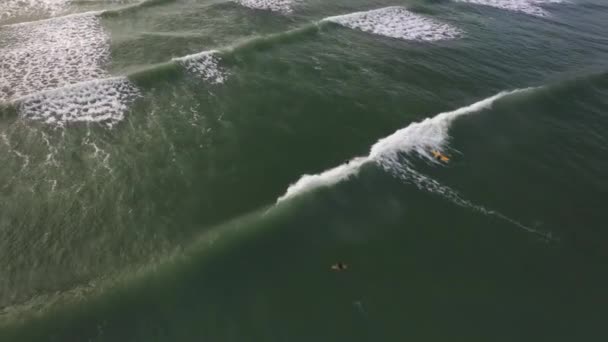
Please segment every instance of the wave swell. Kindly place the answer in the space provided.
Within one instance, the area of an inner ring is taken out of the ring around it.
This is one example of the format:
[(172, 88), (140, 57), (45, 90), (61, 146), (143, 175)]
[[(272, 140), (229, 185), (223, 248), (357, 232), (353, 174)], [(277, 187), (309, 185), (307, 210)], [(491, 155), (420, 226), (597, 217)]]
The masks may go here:
[[(106, 122), (111, 126), (124, 117), (125, 107), (137, 92), (131, 83), (125, 83), (127, 78), (135, 78), (179, 66), (209, 83), (218, 84), (226, 81), (230, 74), (221, 67), (222, 56), (241, 50), (270, 46), (297, 38), (302, 35), (317, 32), (322, 27), (331, 23), (379, 35), (407, 40), (430, 41), (456, 38), (461, 32), (450, 26), (413, 13), (402, 7), (393, 6), (374, 10), (326, 18), (295, 29), (265, 36), (257, 36), (217, 50), (210, 50), (174, 59), (125, 76), (118, 84), (115, 78), (109, 78), (101, 66), (109, 60), (108, 39), (99, 21), (99, 16), (110, 12), (93, 12), (56, 18), (28, 24), (26, 29), (18, 25), (8, 28), (15, 31), (8, 39), (9, 46), (4, 49), (8, 52), (0, 56), (0, 65), (4, 65), (0, 77), (7, 78), (4, 83), (10, 85), (0, 89), (0, 102), (17, 104), (24, 117), (62, 125), (70, 121), (77, 122), (83, 121)], [(75, 100), (73, 94), (81, 93), (87, 100), (92, 100), (91, 87), (97, 88), (99, 97), (89, 105)], [(169, 0), (151, 0), (133, 6), (155, 5)], [(36, 39), (44, 34), (51, 35), (49, 39)], [(69, 104), (70, 108), (60, 109), (62, 103)], [(55, 101), (50, 96), (60, 96)]]
[(545, 236), (545, 234), (522, 224), (496, 211), (474, 203), (464, 198), (455, 190), (417, 171), (408, 157), (413, 155), (421, 157), (430, 162), (439, 165), (438, 161), (433, 158), (432, 151), (445, 151), (449, 137), (449, 129), (454, 120), (462, 116), (476, 113), (489, 108), (497, 101), (505, 97), (532, 91), (535, 87), (502, 92), (467, 106), (449, 112), (445, 112), (419, 122), (413, 123), (387, 137), (381, 139), (371, 147), (369, 155), (364, 157), (357, 157), (346, 163), (325, 171), (319, 174), (303, 176), (293, 184), (289, 186), (285, 194), (277, 199), (277, 204), (292, 198), (322, 187), (328, 187), (349, 179), (357, 175), (363, 165), (374, 164), (394, 176), (407, 183), (412, 184), (421, 190), (430, 192), (441, 196), (460, 206), (464, 207), (505, 220), (529, 232)]
[(441, 23), (437, 21), (414, 13), (402, 7), (394, 6), (369, 11), (359, 12), (326, 18), (323, 21), (335, 23), (349, 28), (383, 36), (405, 40), (426, 41), (434, 41), (458, 38), (462, 34), (461, 31), (447, 24)]

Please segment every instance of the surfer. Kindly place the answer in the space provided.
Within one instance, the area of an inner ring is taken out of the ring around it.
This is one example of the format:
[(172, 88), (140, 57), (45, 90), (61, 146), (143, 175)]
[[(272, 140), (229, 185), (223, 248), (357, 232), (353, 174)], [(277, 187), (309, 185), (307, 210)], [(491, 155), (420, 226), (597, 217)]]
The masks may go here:
[(436, 150), (434, 150), (430, 152), (433, 154), (434, 158), (441, 161), (446, 163), (450, 161), (450, 158), (440, 152)]
[(348, 269), (348, 265), (340, 262), (337, 263), (331, 266), (331, 269), (335, 271), (344, 271)]

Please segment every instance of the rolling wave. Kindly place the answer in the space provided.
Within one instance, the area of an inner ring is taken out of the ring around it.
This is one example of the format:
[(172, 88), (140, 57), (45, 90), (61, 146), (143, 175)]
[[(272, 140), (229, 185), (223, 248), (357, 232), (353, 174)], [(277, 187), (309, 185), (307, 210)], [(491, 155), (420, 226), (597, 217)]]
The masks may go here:
[[(34, 315), (51, 326), (64, 323), (69, 329), (72, 319), (62, 319), (66, 313), (73, 312), (111, 316), (115, 310), (122, 310), (121, 306), (109, 308), (103, 304), (115, 296), (122, 300), (125, 295), (139, 296), (144, 291), (151, 291), (155, 295), (164, 288), (148, 286), (151, 280), (167, 277), (172, 279), (179, 275), (180, 270), (190, 268), (200, 269), (203, 260), (214, 252), (226, 247), (226, 242), (238, 240), (248, 233), (259, 232), (259, 227), (268, 225), (291, 209), (284, 205), (289, 200), (320, 188), (331, 186), (356, 176), (363, 166), (377, 166), (399, 179), (420, 189), (443, 197), (458, 205), (481, 213), (499, 218), (531, 233), (550, 238), (548, 234), (528, 227), (496, 211), (488, 209), (463, 198), (458, 192), (421, 173), (414, 168), (412, 157), (420, 157), (431, 163), (438, 163), (428, 151), (435, 149), (444, 151), (449, 148), (449, 130), (457, 119), (489, 109), (497, 103), (510, 97), (535, 93), (535, 99), (570, 99), (561, 95), (576, 91), (600, 88), (605, 90), (608, 85), (608, 72), (602, 71), (581, 78), (569, 80), (548, 86), (505, 91), (456, 110), (445, 112), (418, 122), (413, 123), (380, 140), (371, 147), (368, 155), (355, 158), (349, 162), (316, 175), (305, 175), (289, 187), (284, 195), (271, 208), (263, 208), (214, 227), (197, 238), (187, 248), (169, 256), (160, 262), (121, 272), (66, 290), (40, 295), (24, 302), (0, 309), (0, 316), (6, 319), (1, 324), (11, 325), (17, 336), (24, 325), (17, 324)], [(41, 341), (45, 332), (40, 331)]]
[(488, 108), (496, 101), (508, 95), (526, 91), (528, 89), (522, 89), (509, 92), (502, 92), (465, 107), (449, 112), (442, 113), (422, 121), (413, 123), (387, 137), (381, 139), (371, 147), (369, 155), (365, 157), (356, 157), (347, 163), (315, 175), (304, 175), (295, 183), (289, 186), (285, 194), (278, 198), (277, 203), (315, 189), (320, 185), (329, 186), (345, 180), (358, 173), (361, 166), (368, 163), (376, 163), (383, 166), (392, 167), (399, 163), (400, 155), (415, 153), (434, 163), (438, 163), (431, 154), (432, 150), (444, 151), (447, 140), (449, 127), (454, 120), (461, 116), (474, 113)]
[(529, 232), (545, 236), (544, 233), (528, 227), (495, 211), (476, 204), (464, 198), (456, 191), (417, 171), (408, 157), (414, 155), (422, 158), (434, 164), (441, 165), (433, 156), (432, 151), (446, 151), (449, 129), (454, 120), (462, 116), (473, 114), (492, 107), (495, 102), (506, 97), (533, 91), (535, 87), (502, 92), (467, 106), (449, 112), (445, 112), (419, 122), (413, 123), (387, 137), (381, 139), (371, 147), (369, 155), (364, 157), (357, 157), (344, 164), (315, 175), (305, 175), (289, 187), (285, 193), (277, 199), (277, 204), (319, 188), (332, 186), (356, 176), (364, 165), (373, 164), (405, 182), (414, 185), (421, 190), (437, 194), (460, 206), (469, 208), (482, 213), (498, 217), (511, 223)]
[[(0, 89), (0, 102), (15, 102), (23, 112), (23, 117), (41, 120), (47, 123), (64, 125), (68, 122), (90, 121), (107, 123), (111, 126), (124, 117), (126, 102), (121, 94), (130, 99), (135, 92), (133, 84), (125, 88), (122, 82), (116, 83), (114, 78), (104, 78), (107, 74), (100, 66), (109, 60), (108, 40), (97, 17), (106, 12), (94, 12), (57, 18), (32, 25), (43, 34), (58, 35), (60, 31), (55, 25), (65, 25), (75, 30), (70, 34), (64, 34), (48, 41), (62, 43), (58, 49), (54, 43), (47, 46), (32, 38), (30, 45), (19, 40), (21, 30), (16, 26), (15, 44), (27, 44), (21, 48), (8, 48), (9, 54), (0, 58), (0, 63), (5, 57), (10, 70), (0, 74), (9, 75), (8, 83), (15, 86)], [(456, 28), (413, 13), (401, 7), (393, 6), (365, 12), (359, 12), (326, 18), (295, 29), (264, 36), (256, 36), (216, 50), (210, 50), (173, 59), (168, 62), (157, 64), (125, 76), (129, 79), (141, 78), (179, 66), (209, 83), (218, 84), (227, 81), (228, 72), (220, 67), (222, 56), (244, 50), (264, 48), (296, 39), (304, 35), (318, 32), (321, 27), (331, 24), (336, 24), (370, 33), (399, 39), (419, 41), (431, 41), (456, 38), (460, 33)], [(89, 92), (92, 84), (98, 87), (102, 85), (116, 88), (103, 88), (96, 101), (107, 104), (101, 107), (91, 106), (72, 100), (66, 100), (79, 91), (91, 99)], [(63, 111), (57, 106), (62, 103), (69, 103), (71, 107)], [(51, 102), (50, 96), (61, 94), (61, 98)], [(91, 26), (90, 30), (78, 30), (82, 25)], [(39, 114), (33, 115), (31, 108), (38, 108)], [(63, 88), (63, 91), (46, 92), (50, 90)], [(149, 1), (148, 5), (158, 4), (158, 1)], [(23, 59), (35, 53), (34, 58), (27, 59)], [(31, 102), (33, 98), (37, 98), (35, 105)], [(23, 58), (14, 58), (15, 53)], [(48, 104), (49, 108), (39, 107)], [(91, 110), (96, 113), (91, 117)]]

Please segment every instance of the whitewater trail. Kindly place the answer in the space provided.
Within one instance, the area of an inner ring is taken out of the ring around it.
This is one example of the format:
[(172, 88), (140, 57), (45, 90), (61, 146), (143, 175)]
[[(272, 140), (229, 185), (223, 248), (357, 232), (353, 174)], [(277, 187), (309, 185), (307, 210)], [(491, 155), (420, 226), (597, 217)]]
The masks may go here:
[(449, 112), (445, 112), (419, 122), (413, 123), (387, 137), (381, 139), (371, 147), (369, 155), (364, 157), (357, 157), (346, 163), (318, 174), (302, 176), (298, 181), (289, 186), (285, 194), (278, 198), (277, 204), (304, 193), (323, 187), (329, 187), (357, 176), (362, 166), (368, 164), (374, 164), (394, 176), (407, 183), (412, 184), (421, 190), (426, 191), (442, 196), (457, 205), (468, 208), (487, 215), (494, 216), (513, 224), (526, 231), (550, 238), (545, 233), (526, 226), (496, 211), (474, 203), (464, 198), (455, 190), (415, 170), (413, 164), (408, 160), (409, 156), (416, 155), (434, 163), (438, 163), (430, 152), (434, 150), (441, 151), (446, 149), (449, 136), (449, 129), (454, 120), (462, 116), (476, 113), (489, 108), (498, 100), (511, 95), (532, 91), (535, 87), (502, 92), (467, 106)]

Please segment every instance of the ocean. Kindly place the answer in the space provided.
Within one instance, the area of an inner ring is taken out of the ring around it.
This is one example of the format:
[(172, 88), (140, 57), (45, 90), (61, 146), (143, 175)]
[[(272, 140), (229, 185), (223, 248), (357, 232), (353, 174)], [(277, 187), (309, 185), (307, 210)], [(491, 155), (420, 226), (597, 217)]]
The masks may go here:
[(0, 0), (0, 341), (332, 341), (608, 341), (608, 269), (608, 1), (597, 0)]

